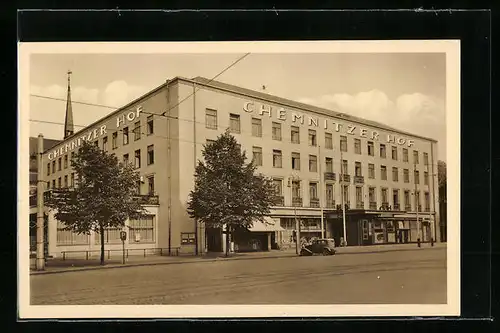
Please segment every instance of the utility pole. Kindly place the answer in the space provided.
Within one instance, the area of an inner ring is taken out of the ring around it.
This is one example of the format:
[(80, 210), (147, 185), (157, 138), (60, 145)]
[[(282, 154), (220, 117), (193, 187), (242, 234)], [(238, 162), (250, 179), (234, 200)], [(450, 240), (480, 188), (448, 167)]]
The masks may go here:
[(341, 173), (340, 177), (339, 182), (341, 189), (342, 206), (343, 220), (343, 232), (344, 242), (343, 246), (347, 247), (346, 227), (345, 203), (344, 194), (344, 184), (343, 186), (344, 180), (344, 172), (347, 170), (343, 170), (343, 158), (342, 151), (340, 148), (340, 167)]
[(167, 175), (168, 197), (168, 251), (169, 257), (171, 254), (171, 243), (172, 221), (172, 212), (171, 214), (172, 206), (171, 175), (172, 174), (171, 151), (171, 127), (170, 125), (171, 121), (170, 112), (171, 108), (170, 103), (170, 90), (169, 88), (170, 84), (170, 80), (166, 80), (167, 85), (166, 89), (167, 99), (167, 154), (168, 171)]
[(43, 135), (39, 133), (38, 138), (37, 170), (38, 171), (37, 180), (37, 230), (36, 265), (36, 270), (41, 271), (45, 269), (45, 259), (44, 224), (44, 192), (43, 169), (43, 163), (42, 159), (43, 149)]
[(323, 239), (325, 238), (324, 215), (323, 194), (324, 196), (323, 185), (323, 179), (322, 166), (321, 149), (320, 145), (318, 145), (319, 175), (319, 185), (320, 183), (319, 189), (320, 193), (319, 197), (319, 201), (321, 216), (321, 238)]

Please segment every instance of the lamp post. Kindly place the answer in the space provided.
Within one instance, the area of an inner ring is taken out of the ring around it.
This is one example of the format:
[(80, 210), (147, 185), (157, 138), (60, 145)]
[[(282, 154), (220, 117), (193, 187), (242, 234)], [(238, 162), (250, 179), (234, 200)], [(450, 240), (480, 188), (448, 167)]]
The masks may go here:
[(296, 241), (295, 239), (296, 245), (296, 254), (299, 255), (300, 253), (300, 248), (299, 244), (300, 238), (300, 226), (299, 222), (297, 218), (296, 206), (293, 202), (293, 181), (299, 178), (293, 175), (289, 177), (288, 183), (288, 187), (290, 187), (291, 203), (294, 209), (295, 228), (296, 234)]

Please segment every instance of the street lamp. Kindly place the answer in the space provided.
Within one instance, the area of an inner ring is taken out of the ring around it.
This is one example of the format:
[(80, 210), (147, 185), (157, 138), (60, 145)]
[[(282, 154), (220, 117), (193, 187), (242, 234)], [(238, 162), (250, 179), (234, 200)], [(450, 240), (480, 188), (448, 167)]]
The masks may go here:
[(296, 206), (293, 201), (293, 181), (298, 180), (300, 179), (297, 176), (291, 175), (288, 180), (288, 184), (287, 185), (290, 189), (290, 197), (291, 203), (294, 209), (295, 228), (296, 238), (295, 240), (296, 244), (296, 254), (299, 255), (300, 253), (299, 241), (300, 239), (300, 226), (299, 222), (297, 218)]

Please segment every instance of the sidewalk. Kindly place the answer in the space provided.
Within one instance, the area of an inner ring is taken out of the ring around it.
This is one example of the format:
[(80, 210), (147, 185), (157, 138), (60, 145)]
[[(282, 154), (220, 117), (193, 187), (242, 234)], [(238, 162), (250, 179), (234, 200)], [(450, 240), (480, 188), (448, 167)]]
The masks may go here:
[[(122, 264), (122, 257), (117, 255), (105, 260), (105, 265), (101, 266), (98, 258), (93, 258), (89, 260), (81, 259), (69, 259), (63, 260), (59, 258), (47, 260), (45, 270), (43, 271), (35, 271), (35, 266), (34, 259), (30, 259), (30, 275), (47, 274), (93, 270), (157, 265), (180, 264), (233, 260), (266, 259), (277, 258), (296, 257), (295, 248), (284, 250), (272, 250), (268, 252), (238, 253), (232, 253), (228, 258), (220, 253), (209, 254), (202, 256), (168, 256), (152, 255), (144, 257), (139, 255), (126, 258), (125, 264)], [(435, 243), (433, 247), (428, 243), (423, 243), (419, 249), (417, 244), (403, 244), (360, 246), (356, 246), (341, 248), (337, 248), (337, 255), (369, 253), (379, 253), (395, 251), (409, 251), (446, 248), (446, 243)]]

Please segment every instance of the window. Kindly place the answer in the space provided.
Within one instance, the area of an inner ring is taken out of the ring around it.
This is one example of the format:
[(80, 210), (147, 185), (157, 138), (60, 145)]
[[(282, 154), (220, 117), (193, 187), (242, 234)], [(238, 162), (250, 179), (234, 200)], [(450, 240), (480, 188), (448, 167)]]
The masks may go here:
[(376, 197), (375, 188), (373, 187), (369, 187), (369, 192), (368, 197), (369, 195), (369, 202), (371, 203), (375, 203), (376, 205)]
[(354, 146), (355, 154), (361, 154), (361, 140), (359, 139), (354, 139)]
[(410, 191), (406, 190), (404, 192), (405, 210), (407, 211), (411, 211), (411, 206), (410, 195)]
[(153, 115), (151, 115), (147, 117), (147, 135), (150, 135), (154, 133), (154, 124)]
[(68, 155), (65, 155), (64, 158), (64, 169), (67, 169), (68, 167)]
[(301, 191), (300, 182), (299, 180), (296, 180), (292, 181), (292, 197), (295, 198), (301, 198)]
[[(107, 244), (114, 244), (121, 243), (120, 233), (122, 230), (122, 228), (116, 227), (106, 227), (104, 231), (104, 243)], [(99, 233), (95, 233), (95, 244), (100, 244), (101, 242), (101, 237)]]
[(429, 192), (425, 192), (424, 195), (425, 205), (425, 209), (426, 211), (430, 211), (430, 197)]
[(47, 175), (50, 175), (50, 163), (47, 163)]
[(47, 181), (47, 189), (50, 189), (50, 181)]
[(57, 245), (84, 245), (89, 244), (90, 239), (89, 235), (83, 234), (78, 234), (70, 230), (65, 229), (66, 227), (64, 223), (57, 221), (57, 228), (56, 239)]
[(181, 233), (181, 245), (190, 245), (195, 244), (195, 233)]
[(316, 130), (309, 130), (308, 133), (308, 140), (309, 146), (315, 146), (317, 145), (317, 141)]
[(404, 169), (403, 171), (404, 177), (404, 181), (405, 183), (409, 183), (409, 169)]
[(416, 184), (420, 184), (419, 177), (419, 171), (417, 170), (415, 170), (414, 175), (414, 183)]
[(334, 188), (333, 184), (326, 184), (326, 197), (327, 207), (333, 207), (334, 205)]
[(348, 205), (349, 207), (349, 186), (347, 185), (342, 185), (343, 195), (343, 200), (344, 204)]
[(325, 148), (328, 149), (333, 149), (333, 140), (332, 133), (325, 133)]
[(393, 167), (392, 170), (392, 179), (394, 182), (398, 182), (398, 169), (397, 167)]
[(429, 153), (424, 152), (423, 155), (423, 161), (425, 165), (429, 165), (428, 154)]
[(387, 188), (382, 188), (381, 191), (382, 203), (384, 204), (388, 204)]
[(273, 167), (276, 168), (282, 168), (282, 154), (281, 150), (273, 150)]
[(149, 165), (154, 164), (154, 145), (149, 145), (147, 148), (147, 164)]
[(293, 126), (291, 126), (291, 142), (295, 144), (299, 144), (300, 142), (300, 131), (299, 127)]
[(397, 189), (393, 189), (393, 205), (395, 210), (399, 210), (399, 190)]
[(396, 146), (392, 146), (392, 158), (393, 160), (397, 160), (398, 159), (397, 152), (397, 148)]
[(206, 141), (206, 145), (209, 145), (214, 143), (216, 141), (214, 140), (207, 139)]
[(345, 136), (340, 136), (340, 150), (343, 152), (347, 152), (347, 137)]
[(210, 109), (206, 109), (205, 120), (205, 124), (207, 129), (217, 129), (217, 111), (215, 110)]
[(429, 176), (428, 172), (424, 172), (424, 183), (425, 185), (429, 185)]
[(141, 122), (139, 121), (135, 123), (134, 132), (134, 141), (136, 141), (140, 139), (141, 137)]
[(116, 132), (115, 131), (112, 135), (112, 149), (116, 149), (117, 147), (117, 141), (118, 133)]
[(233, 133), (240, 133), (240, 115), (234, 114), (230, 114), (230, 131)]
[(135, 151), (135, 168), (140, 168), (141, 166), (141, 156), (140, 149)]
[(333, 172), (333, 160), (332, 158), (326, 157), (325, 160), (326, 168), (326, 172)]
[(127, 145), (129, 142), (129, 134), (128, 127), (125, 127), (123, 130), (123, 145)]
[(281, 127), (281, 123), (273, 122), (272, 122), (272, 139), (275, 140), (281, 141), (282, 140)]
[(414, 164), (418, 164), (419, 162), (419, 155), (418, 151), (414, 150), (413, 153)]
[(70, 187), (74, 187), (75, 185), (75, 174), (73, 173), (71, 173), (70, 178)]
[(95, 147), (99, 147), (99, 140), (95, 140), (97, 141), (94, 141), (94, 145)]
[(62, 162), (62, 158), (60, 158), (62, 157), (58, 158), (58, 171), (61, 171)]
[(416, 205), (416, 211), (421, 211), (421, 208), (420, 191), (416, 191), (415, 199)]
[(348, 161), (346, 160), (342, 160), (341, 169), (341, 173), (344, 174), (349, 174), (348, 171)]
[(125, 165), (129, 164), (129, 154), (124, 154), (123, 157), (123, 162)]
[(381, 166), (381, 179), (383, 180), (387, 180), (387, 171), (386, 166)]
[(147, 177), (148, 183), (148, 195), (155, 195), (154, 177), (154, 175), (152, 175)]
[(141, 193), (142, 184), (140, 180), (139, 179), (136, 183), (135, 193), (138, 195), (142, 194)]
[(58, 188), (61, 188), (62, 186), (62, 180), (60, 176), (58, 179)]
[(262, 120), (257, 118), (252, 118), (252, 136), (258, 137), (262, 137)]
[(368, 164), (368, 178), (373, 179), (375, 179), (375, 168), (374, 164), (370, 164), (372, 163)]
[(408, 162), (408, 150), (407, 148), (403, 148), (403, 162)]
[(278, 196), (282, 196), (283, 194), (283, 187), (282, 183), (283, 183), (281, 179), (273, 179), (273, 183), (275, 190), (275, 195)]
[(56, 187), (56, 181), (54, 178), (52, 181), (52, 188), (55, 189)]
[(386, 148), (385, 144), (380, 144), (380, 157), (382, 158), (386, 158)]
[(309, 155), (309, 171), (312, 172), (317, 172), (317, 156), (315, 155)]
[(295, 170), (300, 170), (300, 153), (292, 153), (292, 169)]
[(362, 176), (362, 169), (361, 162), (355, 162), (355, 176)]
[(105, 137), (103, 137), (103, 151), (107, 151), (108, 149), (108, 140), (107, 136)]
[(71, 162), (74, 158), (74, 152), (71, 152), (70, 158)]
[(318, 184), (314, 182), (311, 182), (310, 184), (309, 182), (310, 199), (318, 199), (318, 194), (317, 190), (318, 188)]
[(64, 177), (64, 188), (68, 188), (68, 177), (66, 174)]
[(356, 204), (357, 208), (363, 208), (364, 204), (363, 195), (363, 188), (359, 186), (357, 186), (356, 189)]
[(55, 173), (56, 171), (56, 161), (52, 161), (52, 173)]
[(129, 219), (129, 243), (142, 242), (155, 242), (155, 215), (147, 215), (137, 219)]
[(373, 141), (368, 141), (367, 143), (367, 147), (368, 155), (370, 156), (374, 156), (374, 145)]
[(258, 166), (262, 166), (263, 164), (262, 148), (254, 146), (253, 149), (253, 161), (254, 165)]

